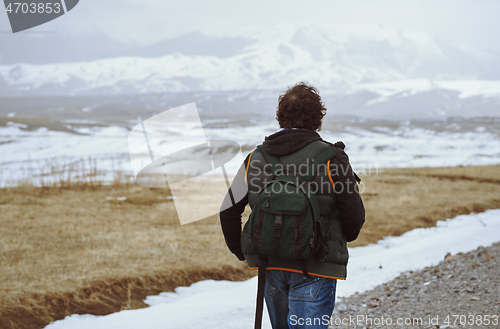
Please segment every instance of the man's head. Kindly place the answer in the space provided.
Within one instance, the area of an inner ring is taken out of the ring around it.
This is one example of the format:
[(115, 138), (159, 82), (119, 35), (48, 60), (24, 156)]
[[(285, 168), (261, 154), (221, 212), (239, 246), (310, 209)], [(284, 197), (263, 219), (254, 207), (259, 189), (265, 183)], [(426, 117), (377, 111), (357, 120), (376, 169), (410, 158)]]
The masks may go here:
[(288, 89), (285, 93), (280, 95), (276, 116), (281, 128), (301, 128), (309, 130), (317, 131), (321, 130), (322, 119), (326, 113), (326, 110), (317, 89), (302, 82)]

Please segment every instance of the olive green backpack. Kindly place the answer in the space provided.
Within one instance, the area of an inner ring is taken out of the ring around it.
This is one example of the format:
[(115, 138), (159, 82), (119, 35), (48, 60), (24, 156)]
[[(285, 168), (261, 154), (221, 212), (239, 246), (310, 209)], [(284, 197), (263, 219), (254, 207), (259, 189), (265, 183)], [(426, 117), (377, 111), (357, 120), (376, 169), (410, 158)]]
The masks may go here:
[[(309, 184), (318, 174), (313, 169), (306, 175), (287, 170), (285, 165), (281, 163), (280, 159), (267, 153), (262, 147), (257, 147), (271, 167), (273, 178), (260, 189), (248, 221), (248, 235), (252, 249), (260, 255), (274, 256), (287, 260), (305, 260), (316, 254), (320, 248), (321, 238), (326, 234), (326, 220), (321, 216), (316, 194), (309, 188)], [(312, 169), (319, 164), (323, 164), (337, 153), (333, 147), (326, 147), (319, 155), (315, 157), (311, 165)]]
[[(257, 306), (255, 322), (255, 328), (261, 328), (265, 279), (268, 256), (274, 256), (282, 259), (302, 261), (302, 269), (305, 276), (309, 277), (306, 266), (306, 259), (313, 257), (319, 262), (323, 261), (326, 255), (323, 244), (323, 238), (328, 230), (331, 220), (326, 220), (321, 216), (318, 201), (315, 194), (310, 188), (309, 183), (313, 181), (319, 172), (307, 169), (308, 176), (299, 173), (287, 170), (277, 157), (272, 156), (259, 146), (258, 150), (263, 156), (272, 171), (272, 179), (264, 184), (259, 192), (246, 225), (248, 230), (248, 237), (251, 248), (259, 255), (258, 260), (258, 283)], [(338, 152), (332, 147), (326, 147), (314, 158), (310, 168), (325, 163)]]

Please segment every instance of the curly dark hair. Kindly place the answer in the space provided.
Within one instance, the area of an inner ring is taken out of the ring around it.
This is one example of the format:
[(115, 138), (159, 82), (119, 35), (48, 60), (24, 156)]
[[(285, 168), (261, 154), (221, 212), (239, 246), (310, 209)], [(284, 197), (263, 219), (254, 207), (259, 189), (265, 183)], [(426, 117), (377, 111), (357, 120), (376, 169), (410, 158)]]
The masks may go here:
[(279, 96), (278, 107), (276, 112), (276, 116), (281, 128), (301, 128), (320, 132), (322, 124), (322, 119), (326, 113), (326, 109), (317, 89), (302, 82), (301, 82), (292, 87), (289, 87), (287, 91)]

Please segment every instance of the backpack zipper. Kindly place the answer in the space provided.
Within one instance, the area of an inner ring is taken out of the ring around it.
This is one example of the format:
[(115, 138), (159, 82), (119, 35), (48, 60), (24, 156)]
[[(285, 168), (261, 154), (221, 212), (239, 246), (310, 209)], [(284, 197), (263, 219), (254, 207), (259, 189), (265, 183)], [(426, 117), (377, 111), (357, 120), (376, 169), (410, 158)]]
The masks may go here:
[(271, 195), (269, 192), (268, 195), (267, 201), (265, 206), (267, 209), (270, 205), (270, 199)]

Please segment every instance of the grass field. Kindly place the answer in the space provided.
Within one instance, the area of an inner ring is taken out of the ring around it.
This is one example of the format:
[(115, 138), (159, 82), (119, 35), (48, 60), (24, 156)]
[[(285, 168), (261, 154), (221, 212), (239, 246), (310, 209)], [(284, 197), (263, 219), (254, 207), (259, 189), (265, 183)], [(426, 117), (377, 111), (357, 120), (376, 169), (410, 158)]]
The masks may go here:
[[(174, 204), (168, 197), (171, 193), (166, 189), (149, 189), (132, 184), (94, 185), (85, 186), (45, 187), (22, 186), (0, 189), (0, 328), (42, 328), (50, 322), (74, 313), (106, 314), (124, 309), (144, 307), (143, 298), (147, 296), (205, 279), (243, 280), (257, 274), (242, 265), (226, 248), (217, 216), (181, 226), (176, 215)], [(436, 221), (464, 214), (500, 207), (500, 165), (440, 168), (386, 169), (362, 177), (362, 194), (366, 209), (366, 223), (358, 239), (350, 247), (374, 243), (385, 236), (398, 235), (415, 228), (435, 226)], [(202, 193), (210, 193), (210, 183), (200, 189)]]

